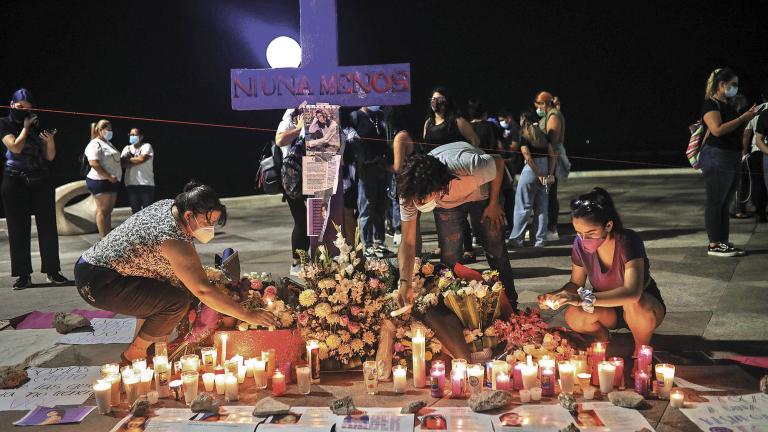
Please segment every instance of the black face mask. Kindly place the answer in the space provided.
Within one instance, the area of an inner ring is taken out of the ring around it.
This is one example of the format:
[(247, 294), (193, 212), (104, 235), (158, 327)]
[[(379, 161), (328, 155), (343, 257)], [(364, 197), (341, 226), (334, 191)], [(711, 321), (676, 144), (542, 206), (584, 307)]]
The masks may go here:
[(443, 112), (445, 108), (446, 104), (446, 102), (444, 101), (436, 101), (433, 108), (434, 112), (439, 113)]
[(14, 121), (18, 123), (22, 123), (29, 115), (29, 111), (24, 110), (12, 109), (11, 110), (11, 117)]

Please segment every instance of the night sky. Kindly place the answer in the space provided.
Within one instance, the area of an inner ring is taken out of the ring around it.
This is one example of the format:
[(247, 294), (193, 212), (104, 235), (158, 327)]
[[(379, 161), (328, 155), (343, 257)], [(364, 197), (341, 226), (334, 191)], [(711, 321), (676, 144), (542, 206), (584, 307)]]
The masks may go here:
[[(573, 156), (656, 162), (685, 166), (684, 149), (687, 142), (687, 126), (699, 116), (706, 78), (713, 68), (728, 65), (739, 72), (742, 91), (754, 102), (768, 82), (766, 7), (763, 2), (635, 2), (631, 2), (399, 1), (338, 0), (339, 62), (344, 65), (410, 62), (412, 73), (412, 130), (419, 131), (427, 111), (431, 87), (441, 85), (450, 88), (461, 106), (469, 96), (481, 98), (492, 111), (505, 106), (517, 111), (529, 108), (536, 91), (547, 88), (562, 99), (567, 123), (566, 147)], [(3, 56), (0, 84), (0, 97), (4, 105), (16, 88), (26, 86), (35, 94), (40, 107), (68, 110), (276, 128), (282, 111), (236, 112), (230, 108), (229, 71), (233, 68), (266, 68), (265, 47), (275, 36), (286, 35), (298, 39), (298, 0), (139, 1), (135, 2), (4, 0), (0, 14), (0, 44)], [(210, 183), (225, 196), (251, 194), (260, 150), (274, 135), (270, 133), (123, 121), (113, 121), (116, 147), (123, 149), (130, 127), (143, 127), (156, 152), (155, 168), (159, 198), (174, 196), (190, 177)], [(40, 116), (46, 128), (57, 128), (58, 155), (53, 167), (57, 185), (79, 179), (77, 157), (89, 140), (90, 118), (48, 114)], [(573, 158), (575, 169), (621, 169), (639, 166), (625, 163), (597, 163)]]

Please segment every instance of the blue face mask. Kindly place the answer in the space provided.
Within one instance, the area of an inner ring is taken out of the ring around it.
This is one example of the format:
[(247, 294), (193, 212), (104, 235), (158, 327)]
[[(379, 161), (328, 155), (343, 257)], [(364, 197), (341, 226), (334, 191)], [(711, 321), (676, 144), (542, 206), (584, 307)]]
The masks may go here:
[(536, 112), (539, 117), (544, 117), (546, 113), (543, 109), (537, 107)]
[(134, 135), (130, 135), (132, 136), (129, 136), (129, 143), (133, 145), (135, 145), (139, 143), (139, 137)]
[(368, 110), (375, 112), (378, 112), (380, 110), (381, 106), (367, 106)]
[(499, 122), (499, 125), (504, 129), (508, 129), (509, 127), (509, 123), (506, 121), (503, 120)]
[(738, 91), (738, 86), (729, 86), (725, 93), (725, 96), (729, 98), (731, 98), (737, 95)]

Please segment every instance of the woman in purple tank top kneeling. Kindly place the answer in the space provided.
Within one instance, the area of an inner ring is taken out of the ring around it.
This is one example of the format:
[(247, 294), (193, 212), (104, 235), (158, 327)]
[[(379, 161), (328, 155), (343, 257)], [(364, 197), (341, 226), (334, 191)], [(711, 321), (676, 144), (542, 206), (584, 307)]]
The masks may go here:
[[(539, 296), (540, 307), (554, 309), (566, 304), (565, 320), (568, 326), (576, 332), (594, 336), (597, 340), (606, 341), (610, 329), (627, 328), (632, 332), (636, 353), (640, 346), (649, 344), (654, 331), (662, 322), (666, 313), (666, 308), (658, 287), (649, 272), (649, 262), (643, 242), (637, 233), (624, 227), (609, 193), (601, 188), (595, 188), (589, 193), (580, 196), (571, 202), (572, 222), (577, 235), (573, 243), (571, 279), (561, 289)], [(585, 286), (588, 279), (591, 287)]]

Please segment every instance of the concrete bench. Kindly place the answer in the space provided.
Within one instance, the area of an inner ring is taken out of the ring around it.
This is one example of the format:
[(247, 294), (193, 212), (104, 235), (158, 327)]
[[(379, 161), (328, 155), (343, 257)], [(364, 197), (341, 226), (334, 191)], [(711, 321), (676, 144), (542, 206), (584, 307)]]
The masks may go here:
[[(55, 206), (57, 227), (59, 235), (76, 235), (93, 233), (97, 232), (97, 228), (95, 220), (95, 214), (96, 208), (95, 201), (87, 187), (85, 179), (78, 181), (65, 184), (56, 188), (55, 193)], [(86, 198), (72, 205), (68, 205), (71, 201), (88, 194)]]

